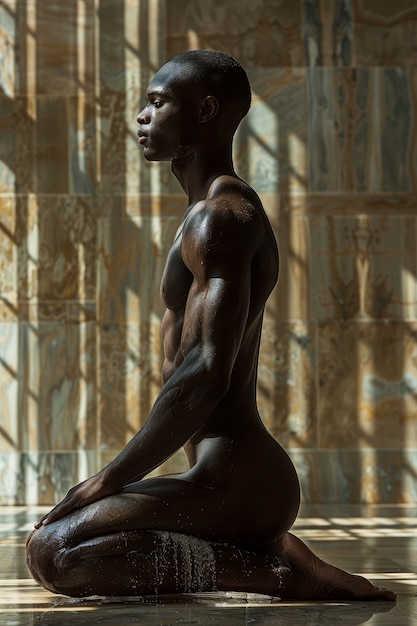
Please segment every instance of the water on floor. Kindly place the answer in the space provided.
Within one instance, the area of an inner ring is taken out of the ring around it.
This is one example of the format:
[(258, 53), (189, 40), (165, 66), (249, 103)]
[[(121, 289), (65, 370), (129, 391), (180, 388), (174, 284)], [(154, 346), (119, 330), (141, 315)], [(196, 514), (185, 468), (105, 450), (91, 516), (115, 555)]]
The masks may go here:
[(74, 599), (49, 593), (38, 586), (31, 578), (26, 568), (24, 547), (26, 537), (41, 514), (47, 510), (39, 507), (0, 507), (0, 624), (10, 626), (94, 625), (119, 626), (138, 624), (145, 626), (197, 625), (238, 626), (303, 626), (332, 624), (361, 625), (417, 626), (417, 509), (413, 507), (395, 506), (363, 507), (344, 506), (310, 507), (304, 506), (293, 530), (322, 558), (347, 570), (367, 576), (377, 585), (391, 589), (398, 594), (397, 602), (314, 602), (284, 601), (257, 594), (234, 593), (222, 594), (199, 594), (144, 598), (100, 598)]

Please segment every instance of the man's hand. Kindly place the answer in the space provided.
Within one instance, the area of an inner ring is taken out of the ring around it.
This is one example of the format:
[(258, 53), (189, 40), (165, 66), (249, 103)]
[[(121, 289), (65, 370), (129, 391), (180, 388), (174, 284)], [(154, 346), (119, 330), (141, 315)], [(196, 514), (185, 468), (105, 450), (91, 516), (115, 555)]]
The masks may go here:
[(105, 481), (102, 471), (70, 489), (61, 502), (52, 509), (49, 513), (44, 516), (34, 525), (37, 530), (43, 525), (47, 525), (59, 519), (73, 511), (81, 508), (93, 502), (118, 492), (116, 488)]

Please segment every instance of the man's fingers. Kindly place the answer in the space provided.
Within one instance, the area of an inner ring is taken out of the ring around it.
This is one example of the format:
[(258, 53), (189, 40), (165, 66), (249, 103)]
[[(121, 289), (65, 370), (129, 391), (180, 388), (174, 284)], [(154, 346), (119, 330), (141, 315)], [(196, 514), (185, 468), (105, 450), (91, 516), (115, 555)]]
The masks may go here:
[(64, 506), (62, 502), (61, 504), (55, 507), (48, 513), (44, 516), (37, 522), (35, 523), (34, 527), (38, 530), (41, 526), (45, 526), (58, 519), (64, 516), (71, 508), (68, 503)]

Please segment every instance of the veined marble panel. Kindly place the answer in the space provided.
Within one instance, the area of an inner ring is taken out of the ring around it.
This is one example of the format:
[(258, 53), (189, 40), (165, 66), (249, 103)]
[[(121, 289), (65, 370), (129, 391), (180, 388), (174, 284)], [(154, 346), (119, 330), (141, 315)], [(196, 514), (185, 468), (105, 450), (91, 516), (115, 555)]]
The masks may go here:
[(352, 149), (354, 126), (354, 118), (348, 115), (352, 108), (352, 101), (354, 97), (354, 74), (349, 70), (336, 70), (324, 68), (309, 69), (308, 79), (309, 89), (308, 99), (309, 109), (309, 136), (308, 140), (309, 152), (309, 167), (310, 191), (344, 191), (353, 189), (352, 154)]
[(307, 147), (306, 70), (299, 68), (252, 68), (248, 73), (252, 90), (252, 105), (248, 115), (242, 122), (235, 139), (234, 152), (236, 168), (240, 175), (252, 185), (257, 192), (269, 193), (278, 192), (295, 192), (305, 190), (307, 186), (307, 164), (308, 156)]
[[(27, 153), (31, 148), (31, 144), (33, 139), (31, 135), (33, 124), (28, 115), (24, 100), (20, 98), (11, 98), (4, 93), (0, 93), (0, 131), (1, 135), (0, 150), (0, 193), (12, 193), (33, 188), (33, 170), (29, 171), (27, 163)], [(19, 142), (19, 134), (27, 138), (27, 142), (23, 144)]]
[(68, 99), (68, 126), (67, 130), (69, 150), (69, 189), (71, 194), (92, 194), (97, 192), (97, 152), (99, 145), (96, 129), (97, 125), (97, 108), (94, 100), (80, 96)]
[(199, 0), (177, 0), (167, 3), (167, 57), (169, 58), (187, 49), (206, 48), (222, 50), (231, 54), (241, 62), (244, 67), (258, 66), (271, 67), (301, 66), (305, 64), (305, 55), (302, 38), (301, 2), (287, 2), (283, 0), (230, 0), (226, 2)]
[(16, 301), (16, 282), (15, 245), (15, 200), (13, 196), (0, 196), (0, 298), (9, 301)]
[(266, 312), (268, 318), (284, 320), (292, 319), (311, 320), (311, 303), (308, 296), (311, 288), (311, 281), (309, 225), (308, 220), (302, 217), (294, 216), (290, 213), (282, 213), (279, 219), (279, 226), (275, 227), (275, 221), (271, 220), (277, 239), (280, 257), (280, 266), (278, 282), (267, 303)]
[(22, 361), (22, 353), (19, 348), (21, 337), (21, 332), (17, 323), (0, 323), (0, 452), (11, 452), (21, 449), (22, 441), (20, 423), (19, 391), (22, 385), (22, 369), (24, 365)]
[[(96, 377), (96, 335), (94, 323), (78, 324), (51, 323), (22, 325), (22, 335), (19, 348), (20, 366), (23, 371), (22, 386), (19, 399), (21, 437), (23, 450), (63, 451), (83, 449), (95, 447), (98, 428), (96, 404), (97, 400)], [(27, 363), (23, 360), (22, 355), (28, 355)]]
[(17, 39), (19, 49), (18, 92), (24, 94), (58, 94), (75, 95), (81, 90), (85, 93), (94, 93), (94, 73), (95, 69), (94, 48), (94, 15), (95, 7), (94, 0), (84, 0), (80, 2), (64, 0), (58, 3), (54, 0), (24, 0), (16, 3)]
[(99, 115), (101, 133), (99, 150), (101, 163), (100, 190), (105, 193), (157, 193), (173, 189), (170, 179), (173, 175), (167, 176), (169, 168), (167, 164), (148, 163), (144, 160), (142, 147), (138, 145), (136, 117), (145, 104), (145, 91), (154, 73), (165, 61), (163, 53), (165, 3), (158, 0), (150, 2), (138, 2), (137, 0), (113, 1), (101, 2), (98, 12), (99, 24), (100, 78)]
[(176, 219), (179, 226), (188, 205), (188, 198), (183, 192), (178, 194), (139, 194), (141, 195), (129, 194), (110, 195), (104, 194), (97, 197), (97, 213), (99, 217), (106, 218), (119, 221), (119, 220), (132, 218), (140, 223), (142, 219), (155, 217), (159, 219)]
[(45, 193), (91, 193), (95, 190), (96, 170), (96, 138), (95, 105), (93, 100), (79, 96), (74, 97), (46, 96), (38, 97), (30, 96), (26, 98), (19, 96), (13, 99), (0, 95), (0, 130), (2, 134), (2, 141), (0, 145), (0, 193), (26, 193), (30, 192)]
[(338, 450), (288, 450), (296, 467), (300, 480), (302, 492), (302, 502), (307, 503), (365, 503), (416, 504), (417, 493), (415, 476), (417, 472), (417, 449), (397, 450), (384, 449), (380, 450), (367, 449), (361, 450)]
[(319, 440), (321, 448), (381, 448), (400, 449), (417, 447), (417, 323), (377, 322), (340, 323), (330, 322), (319, 326), (318, 342), (319, 414)]
[(276, 439), (285, 446), (300, 448), (316, 447), (317, 443), (317, 418), (315, 381), (316, 361), (315, 325), (302, 322), (281, 322), (269, 317), (264, 322), (261, 345), (258, 384), (258, 403), (261, 416), (267, 428)]
[(352, 4), (350, 0), (304, 0), (304, 16), (303, 25), (305, 46), (308, 66), (351, 66), (353, 30), (352, 11)]
[(161, 387), (162, 352), (159, 323), (132, 322), (127, 324), (101, 324), (99, 328), (98, 347), (100, 356), (99, 369), (100, 437), (100, 447), (102, 452), (120, 450), (131, 438), (145, 421)]
[(16, 87), (15, 47), (16, 39), (17, 22), (16, 17), (16, 0), (10, 0), (6, 3), (2, 3), (0, 7), (0, 56), (1, 60), (0, 69), (0, 91), (10, 98), (15, 95)]
[(97, 230), (94, 213), (94, 204), (92, 198), (85, 196), (41, 196), (19, 197), (16, 207), (16, 230), (18, 293), (19, 300), (37, 299), (41, 301), (68, 300), (95, 300), (96, 283), (96, 242)]
[(417, 187), (415, 169), (417, 145), (417, 127), (413, 121), (413, 112), (417, 107), (416, 72), (414, 68), (402, 68), (343, 70), (317, 68), (309, 70), (309, 170), (311, 191), (346, 192), (354, 191), (381, 192), (400, 192), (415, 191)]
[(141, 167), (148, 171), (151, 167), (143, 163), (142, 150), (138, 144), (136, 132), (137, 128), (136, 119), (139, 109), (139, 95), (137, 91), (132, 101), (130, 94), (124, 92), (118, 93), (107, 90), (100, 93), (100, 147), (100, 157), (99, 192), (104, 193), (126, 193), (149, 192), (149, 186), (141, 184), (143, 177), (146, 181), (150, 176), (140, 170)]
[(58, 503), (66, 494), (70, 488), (93, 474), (97, 471), (96, 455), (94, 450), (89, 451), (59, 452), (44, 452), (0, 453), (0, 505), (7, 505), (44, 505), (52, 505)]
[(135, 0), (101, 0), (98, 10), (98, 26), (100, 61), (100, 81), (116, 91), (125, 91), (123, 85), (131, 87), (139, 85), (144, 90), (155, 72), (166, 60), (164, 43), (165, 31), (165, 0), (150, 0), (145, 1)]
[(95, 179), (95, 106), (92, 101), (88, 101), (83, 98), (71, 98), (55, 96), (38, 97), (35, 102), (36, 116), (33, 123), (33, 152), (27, 155), (36, 172), (35, 190), (39, 193), (91, 193), (94, 187)]
[(159, 293), (159, 287), (168, 251), (174, 239), (179, 223), (177, 218), (153, 216), (154, 217), (108, 218), (99, 219), (99, 292), (100, 320), (109, 322), (139, 321), (146, 324), (160, 321), (164, 310)]
[(281, 222), (291, 216), (301, 217), (308, 212), (308, 202), (310, 194), (304, 192), (299, 193), (259, 193), (260, 197), (266, 212), (275, 232), (278, 237)]
[(64, 324), (56, 323), (43, 324), (9, 323), (0, 324), (0, 351), (1, 357), (0, 378), (1, 428), (0, 451), (5, 452), (31, 450), (58, 451), (84, 449), (95, 445), (97, 428), (96, 403), (96, 365), (95, 324)]
[(381, 65), (393, 67), (398, 66), (415, 66), (417, 62), (417, 41), (416, 37), (417, 21), (417, 7), (414, 0), (398, 0), (394, 2), (387, 0), (353, 0), (354, 24), (354, 65), (359, 66), (377, 66)]
[(417, 195), (409, 193), (394, 194), (390, 193), (379, 194), (363, 193), (359, 194), (351, 193), (336, 194), (326, 193), (315, 193), (307, 195), (303, 205), (292, 208), (292, 212), (300, 212), (317, 216), (365, 216), (372, 217), (388, 216), (393, 218), (397, 217), (410, 216), (416, 217), (417, 211)]
[(383, 318), (410, 319), (417, 319), (417, 280), (416, 221), (415, 217), (365, 216), (343, 218), (335, 217), (309, 217), (310, 235), (310, 243), (311, 307), (315, 319), (379, 319)]

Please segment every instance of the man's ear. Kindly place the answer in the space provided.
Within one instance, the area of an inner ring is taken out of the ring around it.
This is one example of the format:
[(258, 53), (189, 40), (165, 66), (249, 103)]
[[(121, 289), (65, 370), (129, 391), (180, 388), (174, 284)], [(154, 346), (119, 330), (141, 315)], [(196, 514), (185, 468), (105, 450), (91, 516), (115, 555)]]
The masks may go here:
[(207, 123), (217, 115), (219, 108), (219, 103), (216, 97), (209, 95), (204, 100), (201, 106), (199, 118), (199, 123)]

